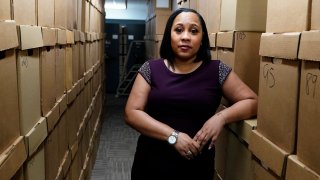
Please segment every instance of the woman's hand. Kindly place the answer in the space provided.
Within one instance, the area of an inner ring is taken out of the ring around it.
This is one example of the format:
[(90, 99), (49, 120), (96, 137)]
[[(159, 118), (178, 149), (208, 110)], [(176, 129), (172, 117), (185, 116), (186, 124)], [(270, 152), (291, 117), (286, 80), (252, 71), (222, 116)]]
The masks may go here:
[(176, 149), (180, 154), (182, 156), (189, 160), (192, 159), (198, 155), (200, 151), (200, 144), (193, 140), (188, 134), (181, 132), (180, 132), (178, 136), (178, 140), (176, 144), (174, 146)]
[(200, 152), (201, 152), (204, 146), (210, 141), (209, 149), (211, 149), (214, 145), (217, 139), (225, 124), (225, 121), (221, 113), (218, 113), (213, 116), (213, 117), (209, 119), (197, 133), (193, 139), (195, 141), (199, 143), (200, 145)]

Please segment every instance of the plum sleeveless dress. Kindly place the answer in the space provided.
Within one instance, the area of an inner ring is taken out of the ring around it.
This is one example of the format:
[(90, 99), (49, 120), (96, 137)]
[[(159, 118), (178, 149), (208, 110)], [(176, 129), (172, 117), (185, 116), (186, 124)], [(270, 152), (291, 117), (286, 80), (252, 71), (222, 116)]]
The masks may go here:
[[(197, 132), (208, 119), (214, 115), (220, 103), (222, 92), (221, 86), (232, 69), (217, 59), (207, 62), (203, 62), (197, 69), (190, 73), (184, 74), (177, 74), (170, 71), (166, 66), (163, 59), (148, 60), (140, 67), (139, 72), (150, 85), (151, 89), (145, 111), (154, 118), (164, 123), (181, 132), (187, 133), (190, 137), (194, 137)], [(131, 173), (132, 180), (192, 180), (212, 180), (214, 173), (214, 159), (215, 153), (214, 148), (208, 151), (208, 143), (200, 154), (194, 160), (188, 160), (183, 157), (176, 151), (174, 147), (169, 145), (166, 141), (160, 141), (140, 134), (138, 141)]]

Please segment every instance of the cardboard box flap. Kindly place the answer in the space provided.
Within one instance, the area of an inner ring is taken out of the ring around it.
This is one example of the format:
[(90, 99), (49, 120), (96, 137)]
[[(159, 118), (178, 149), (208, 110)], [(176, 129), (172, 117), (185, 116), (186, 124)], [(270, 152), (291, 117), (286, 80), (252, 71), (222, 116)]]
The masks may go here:
[(250, 138), (252, 131), (252, 130), (256, 129), (257, 125), (257, 119), (247, 119), (249, 120), (245, 120), (229, 124), (228, 127), (239, 137), (243, 140), (245, 141), (245, 143), (249, 144)]
[(26, 139), (28, 151), (29, 156), (31, 156), (37, 149), (46, 138), (48, 133), (47, 132), (47, 123), (45, 118), (43, 117), (41, 117), (37, 124), (27, 133), (25, 137)]
[(85, 37), (86, 41), (91, 41), (91, 34), (87, 32), (85, 32)]
[(74, 36), (74, 40), (75, 42), (79, 42), (80, 40), (80, 31), (78, 30), (73, 30)]
[(231, 32), (218, 32), (217, 37), (217, 43), (216, 41), (217, 47), (233, 48), (234, 36), (234, 31), (229, 31)]
[(249, 150), (259, 159), (278, 176), (282, 176), (283, 174), (284, 169), (286, 161), (286, 159), (289, 154), (280, 148), (276, 146), (276, 145), (266, 138), (256, 130), (253, 130), (251, 135), (250, 137)]
[(216, 47), (216, 39), (217, 33), (213, 33), (209, 34), (210, 47)]
[(86, 42), (85, 35), (85, 33), (81, 32), (80, 33), (80, 41), (82, 42)]
[(320, 178), (320, 176), (309, 168), (306, 165), (299, 161), (297, 156), (295, 155), (290, 155), (288, 158), (287, 168), (286, 173), (286, 179), (291, 180), (319, 180)]
[(43, 42), (42, 35), (41, 27), (39, 26), (24, 25), (20, 25), (19, 28), (20, 47), (21, 50), (31, 49), (41, 47), (43, 46)]
[(299, 59), (307, 60), (320, 61), (320, 31), (304, 31), (301, 36), (301, 40), (299, 50)]
[(66, 30), (58, 29), (57, 32), (57, 44), (61, 45), (65, 45), (67, 43)]
[(24, 136), (20, 136), (9, 148), (0, 155), (0, 179), (11, 179), (14, 175), (21, 167), (27, 158), (27, 154), (23, 137)]
[(57, 123), (59, 119), (60, 115), (59, 103), (56, 103), (54, 107), (46, 114), (47, 126), (47, 131), (48, 133), (52, 131)]
[(19, 46), (18, 35), (15, 21), (0, 21), (0, 43), (0, 51), (1, 51), (17, 47)]
[(271, 33), (263, 33), (261, 36), (260, 47), (259, 54), (262, 56), (266, 56), (279, 58), (290, 59), (297, 59), (298, 54), (298, 50), (300, 38), (300, 32), (294, 32), (290, 33), (275, 34)]
[(72, 31), (66, 30), (66, 40), (67, 44), (74, 44), (74, 32)]
[(55, 45), (57, 41), (56, 33), (56, 29), (52, 28), (42, 27), (42, 34), (43, 42), (43, 46), (55, 46)]

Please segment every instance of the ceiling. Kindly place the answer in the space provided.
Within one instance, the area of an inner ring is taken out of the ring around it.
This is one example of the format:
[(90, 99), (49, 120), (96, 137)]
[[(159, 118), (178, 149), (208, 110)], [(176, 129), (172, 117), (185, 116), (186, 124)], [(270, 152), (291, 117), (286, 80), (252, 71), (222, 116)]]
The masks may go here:
[(133, 6), (133, 8), (141, 6), (146, 6), (147, 2), (146, 4), (147, 0), (105, 0), (106, 3), (115, 3), (117, 4), (122, 3), (126, 1), (127, 3), (127, 8), (132, 8)]

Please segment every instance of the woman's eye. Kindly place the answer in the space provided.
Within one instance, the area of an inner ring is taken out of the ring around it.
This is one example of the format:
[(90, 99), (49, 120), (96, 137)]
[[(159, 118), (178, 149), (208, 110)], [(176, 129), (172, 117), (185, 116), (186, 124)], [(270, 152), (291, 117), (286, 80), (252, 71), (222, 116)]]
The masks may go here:
[(179, 33), (183, 32), (182, 28), (177, 28), (174, 30), (178, 33)]
[(198, 30), (196, 29), (192, 29), (191, 32), (193, 34), (197, 34), (198, 32)]

